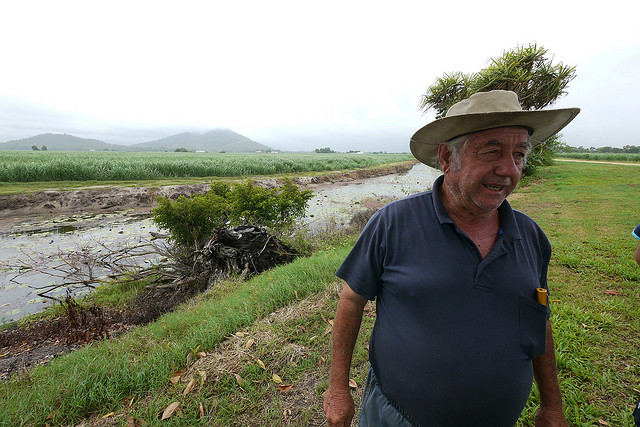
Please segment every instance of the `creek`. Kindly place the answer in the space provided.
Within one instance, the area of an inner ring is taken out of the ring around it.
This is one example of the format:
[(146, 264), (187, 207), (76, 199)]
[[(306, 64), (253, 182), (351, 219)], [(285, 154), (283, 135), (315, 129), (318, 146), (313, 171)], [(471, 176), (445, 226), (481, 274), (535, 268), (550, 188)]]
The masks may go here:
[[(44, 217), (23, 218), (9, 226), (0, 225), (0, 324), (15, 320), (40, 311), (51, 304), (51, 299), (40, 296), (37, 289), (57, 283), (57, 279), (43, 273), (31, 272), (21, 277), (18, 284), (12, 280), (19, 271), (5, 267), (22, 264), (28, 265), (33, 258), (47, 258), (53, 264), (61, 262), (58, 252), (77, 250), (85, 245), (100, 245), (110, 248), (117, 248), (147, 240), (152, 232), (161, 232), (150, 218), (149, 213), (124, 212), (108, 213), (89, 213), (78, 211), (75, 215)], [(329, 184), (318, 184), (308, 187), (315, 193), (308, 205), (307, 214), (303, 221), (313, 230), (319, 232), (327, 228), (347, 224), (355, 211), (371, 206), (375, 206), (419, 192), (430, 189), (434, 181), (442, 172), (418, 163), (409, 172)], [(66, 288), (58, 288), (49, 297), (64, 297)]]

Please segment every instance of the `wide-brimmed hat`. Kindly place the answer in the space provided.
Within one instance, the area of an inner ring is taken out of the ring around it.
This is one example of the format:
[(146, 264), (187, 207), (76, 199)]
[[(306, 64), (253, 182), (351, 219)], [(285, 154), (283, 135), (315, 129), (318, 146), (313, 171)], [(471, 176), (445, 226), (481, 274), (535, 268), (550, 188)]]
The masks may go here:
[(415, 158), (431, 167), (438, 167), (437, 156), (439, 144), (461, 135), (494, 128), (510, 126), (521, 126), (529, 129), (530, 141), (534, 147), (558, 132), (576, 117), (581, 109), (575, 108), (540, 110), (523, 110), (519, 102), (517, 94), (511, 91), (495, 90), (493, 91), (475, 93), (468, 98), (453, 105), (447, 112), (444, 118), (438, 119), (419, 129), (412, 137), (410, 143), (410, 149)]

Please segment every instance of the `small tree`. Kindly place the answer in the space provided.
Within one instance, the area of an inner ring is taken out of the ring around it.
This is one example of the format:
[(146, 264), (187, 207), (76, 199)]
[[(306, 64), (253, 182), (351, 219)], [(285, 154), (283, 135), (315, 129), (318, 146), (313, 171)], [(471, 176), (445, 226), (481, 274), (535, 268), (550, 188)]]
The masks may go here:
[(33, 151), (40, 151), (38, 147), (34, 145), (32, 145), (31, 148)]
[(190, 198), (183, 196), (174, 201), (164, 197), (157, 198), (158, 206), (152, 212), (153, 221), (171, 234), (171, 239), (181, 246), (188, 247), (195, 245), (198, 249), (209, 239), (216, 228), (231, 227), (242, 224), (275, 228), (286, 225), (304, 215), (307, 203), (313, 193), (309, 190), (300, 191), (289, 179), (285, 179), (282, 188), (266, 189), (255, 185), (250, 179), (242, 183), (231, 184), (220, 182), (213, 183), (208, 193)]
[[(467, 98), (475, 93), (500, 89), (513, 91), (517, 93), (524, 110), (536, 110), (549, 106), (566, 93), (566, 87), (575, 77), (575, 67), (566, 66), (561, 63), (555, 65), (547, 57), (547, 50), (534, 44), (503, 52), (502, 56), (491, 60), (490, 65), (476, 73), (468, 74), (457, 72), (446, 74), (436, 79), (421, 98), (420, 109), (424, 112), (434, 108), (437, 118), (442, 118), (453, 104)], [(556, 139), (552, 142), (539, 145), (529, 157), (536, 163), (540, 161), (542, 165), (549, 164), (552, 158), (552, 149), (561, 142)], [(533, 165), (524, 172), (526, 176), (536, 170)]]
[(41, 151), (47, 151), (47, 149), (46, 145), (44, 145), (41, 147)]
[(456, 72), (437, 78), (421, 98), (420, 109), (425, 112), (431, 109), (435, 109), (437, 118), (444, 117), (448, 109), (455, 103), (467, 98), (475, 93), (500, 89), (513, 91), (517, 93), (523, 109), (528, 110), (537, 110), (552, 104), (560, 97), (566, 93), (565, 89), (571, 80), (575, 79), (575, 67), (566, 66), (561, 63), (553, 65), (551, 60), (547, 59), (547, 50), (534, 44), (503, 52), (502, 56), (491, 60), (491, 64), (477, 73), (467, 74)]
[(326, 147), (322, 148), (319, 148), (315, 149), (315, 152), (318, 153), (335, 153), (335, 151), (331, 149), (329, 148), (331, 147)]

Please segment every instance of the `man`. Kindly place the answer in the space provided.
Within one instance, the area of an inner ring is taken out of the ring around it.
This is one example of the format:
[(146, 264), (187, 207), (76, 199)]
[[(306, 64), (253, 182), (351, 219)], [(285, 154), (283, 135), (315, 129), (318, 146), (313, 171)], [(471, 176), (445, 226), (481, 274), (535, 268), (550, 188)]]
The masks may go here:
[(536, 300), (537, 288), (547, 289), (546, 276), (552, 248), (542, 230), (527, 216), (511, 209), (506, 199), (520, 179), (528, 151), (563, 128), (578, 114), (579, 109), (523, 111), (514, 92), (494, 91), (475, 94), (451, 107), (446, 116), (423, 127), (411, 139), (410, 147), (415, 157), (429, 166), (440, 166), (444, 174), (435, 181), (433, 189), (387, 205), (372, 217), (355, 246), (336, 274), (346, 281), (335, 317), (330, 385), (324, 404), (329, 426), (349, 426), (355, 411), (348, 384), (350, 363), (366, 301), (377, 299), (377, 317), (370, 343), (370, 369), (359, 418), (362, 426), (513, 426), (527, 401), (534, 376), (542, 398), (535, 425), (566, 426), (556, 372), (555, 356), (546, 300)]

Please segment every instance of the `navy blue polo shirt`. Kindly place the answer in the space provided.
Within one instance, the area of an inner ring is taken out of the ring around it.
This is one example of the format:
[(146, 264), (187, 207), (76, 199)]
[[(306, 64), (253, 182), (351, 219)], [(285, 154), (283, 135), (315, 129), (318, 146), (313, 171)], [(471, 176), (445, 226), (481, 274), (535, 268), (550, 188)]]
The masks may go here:
[(372, 217), (351, 252), (336, 273), (357, 293), (371, 300), (377, 299), (377, 317), (370, 344), (370, 362), (385, 395), (421, 425), (465, 426), (472, 425), (513, 426), (517, 420), (529, 396), (532, 383), (532, 358), (545, 352), (547, 308), (535, 301), (536, 288), (547, 287), (546, 278), (551, 249), (548, 239), (538, 225), (523, 213), (513, 210), (506, 200), (499, 208), (500, 233), (491, 252), (484, 259), (471, 239), (452, 221), (441, 202), (438, 192), (442, 182), (442, 175), (434, 184), (434, 189), (389, 204)]
[(638, 224), (638, 225), (632, 232), (633, 236), (640, 240), (640, 224)]

